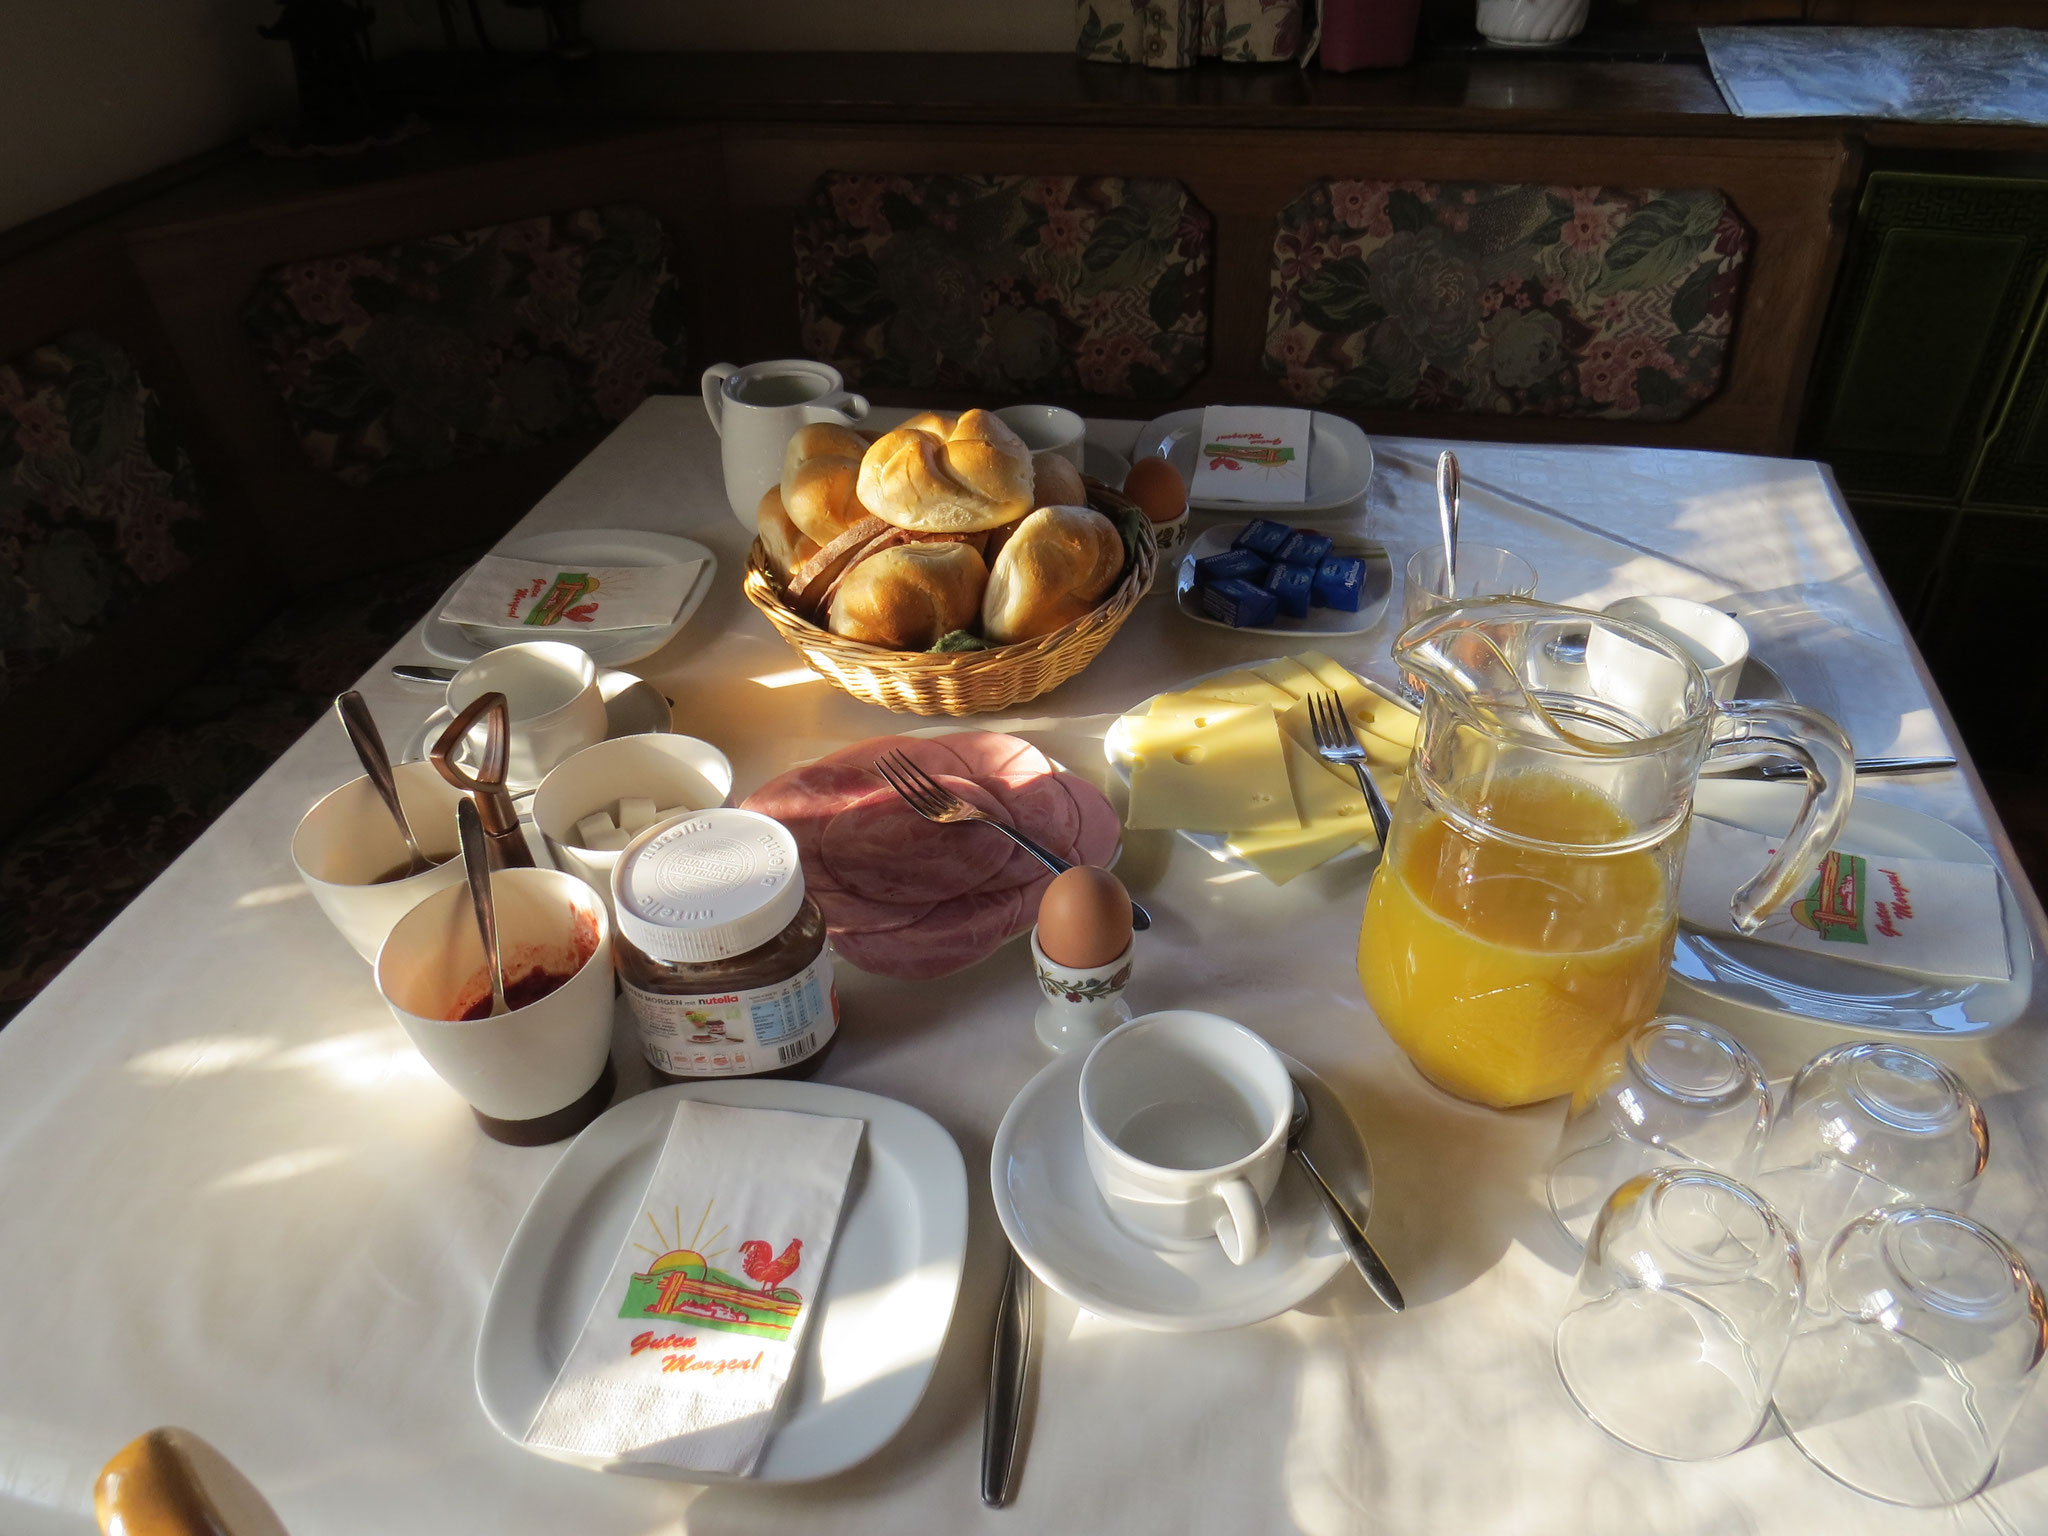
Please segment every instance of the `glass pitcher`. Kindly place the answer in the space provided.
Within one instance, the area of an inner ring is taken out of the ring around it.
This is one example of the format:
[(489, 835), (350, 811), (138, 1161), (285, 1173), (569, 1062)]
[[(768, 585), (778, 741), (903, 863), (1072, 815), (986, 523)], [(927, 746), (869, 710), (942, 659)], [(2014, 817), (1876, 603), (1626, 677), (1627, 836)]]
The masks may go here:
[(1747, 933), (1788, 896), (1834, 842), (1851, 803), (1854, 758), (1842, 731), (1822, 714), (1793, 704), (1716, 701), (1700, 668), (1679, 645), (1642, 625), (1537, 601), (1474, 600), (1434, 609), (1398, 637), (1394, 659), (1424, 687), (1418, 744), (1364, 911), (1357, 962), (1366, 997), (1388, 1032), (1429, 1079), (1457, 1096), (1500, 1108), (1533, 1103), (1575, 1090), (1623, 1033), (1657, 1013), (1675, 934), (1681, 868), (1696, 776), (1711, 750), (1763, 742), (1807, 768), (1807, 792), (1796, 823), (1766, 867), (1733, 897), (1732, 918)]

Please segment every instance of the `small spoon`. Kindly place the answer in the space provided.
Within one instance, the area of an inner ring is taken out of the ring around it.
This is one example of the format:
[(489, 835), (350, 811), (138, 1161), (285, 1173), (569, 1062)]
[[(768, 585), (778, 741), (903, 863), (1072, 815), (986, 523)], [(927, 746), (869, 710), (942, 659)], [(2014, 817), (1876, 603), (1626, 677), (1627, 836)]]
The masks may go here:
[(336, 710), (352, 745), (368, 777), (397, 825), (407, 848), (409, 860), (407, 876), (417, 875), (436, 866), (423, 852), (402, 807), (388, 755), (379, 731), (360, 692), (350, 689), (336, 697)]
[(1458, 460), (1451, 450), (1442, 450), (1438, 458), (1436, 481), (1439, 513), (1445, 560), (1445, 600), (1456, 600), (1456, 561), (1461, 495), (1461, 480)]
[(492, 1003), (490, 1017), (496, 1017), (510, 1012), (505, 995), (502, 964), (491, 884), (489, 849), (481, 818), (474, 800), (466, 797), (457, 806), (459, 837), (465, 869), (483, 949), (487, 958), (491, 981)]
[(1405, 1302), (1396, 1282), (1369, 1242), (1364, 1231), (1311, 1161), (1301, 1142), (1311, 1117), (1310, 1105), (1299, 1084), (1293, 1084), (1293, 1108), (1288, 1131), (1288, 1149), (1311, 1178), (1356, 1268), (1374, 1292), (1390, 1310), (1397, 1313), (1404, 1310)]

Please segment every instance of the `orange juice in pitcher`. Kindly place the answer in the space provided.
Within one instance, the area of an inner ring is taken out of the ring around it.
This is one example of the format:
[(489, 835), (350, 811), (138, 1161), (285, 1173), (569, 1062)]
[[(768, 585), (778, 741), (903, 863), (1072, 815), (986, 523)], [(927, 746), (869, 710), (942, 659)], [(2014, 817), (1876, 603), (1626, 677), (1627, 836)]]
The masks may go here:
[(1753, 922), (1783, 899), (1847, 814), (1850, 749), (1831, 721), (1795, 705), (1717, 704), (1695, 662), (1663, 635), (1626, 622), (1523, 600), (1455, 604), (1426, 616), (1400, 638), (1395, 657), (1425, 688), (1420, 740), (1362, 920), (1357, 964), (1367, 1000), (1385, 1028), (1427, 1077), (1456, 1096), (1502, 1108), (1573, 1092), (1621, 1034), (1656, 1013), (1675, 934), (1677, 892), (1694, 779), (1712, 747), (1764, 736), (1808, 765), (1815, 791), (1782, 851), (1736, 898), (1736, 917)]

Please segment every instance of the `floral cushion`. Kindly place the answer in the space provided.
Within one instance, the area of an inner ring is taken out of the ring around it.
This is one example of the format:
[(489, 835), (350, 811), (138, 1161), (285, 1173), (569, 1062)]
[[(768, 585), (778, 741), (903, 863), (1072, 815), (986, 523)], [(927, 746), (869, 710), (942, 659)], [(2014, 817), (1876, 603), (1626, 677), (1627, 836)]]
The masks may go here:
[(265, 274), (246, 310), (245, 323), (260, 360), (312, 462), (353, 486), (400, 478), (618, 422), (651, 392), (681, 388), (689, 378), (681, 298), (666, 233), (652, 212), (625, 205), (583, 209), (281, 266)]
[(1178, 395), (1206, 366), (1213, 221), (1177, 181), (1106, 176), (880, 175), (834, 172), (822, 175), (794, 225), (803, 346), (859, 386), (1154, 398)]
[(1275, 240), (1265, 364), (1295, 399), (1366, 407), (1661, 421), (1681, 419), (1718, 389), (1751, 233), (1719, 191), (1340, 180), (1316, 183), (1282, 210)]
[(213, 531), (204, 514), (190, 461), (172, 433), (157, 396), (138, 378), (132, 357), (102, 335), (74, 331), (0, 367), (0, 696), (19, 680), (86, 644), (151, 588), (185, 569)]

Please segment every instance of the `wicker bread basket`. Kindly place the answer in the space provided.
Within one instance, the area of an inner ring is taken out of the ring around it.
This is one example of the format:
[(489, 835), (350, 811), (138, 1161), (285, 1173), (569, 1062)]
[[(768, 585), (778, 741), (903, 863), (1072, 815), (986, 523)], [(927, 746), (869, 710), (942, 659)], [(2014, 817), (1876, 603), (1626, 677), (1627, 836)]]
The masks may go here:
[(807, 664), (856, 698), (893, 710), (926, 715), (960, 716), (1005, 709), (1043, 694), (1084, 669), (1108, 642), (1151, 586), (1157, 564), (1157, 543), (1147, 525), (1120, 582), (1100, 605), (1075, 621), (1035, 639), (975, 652), (935, 653), (892, 650), (839, 637), (799, 616), (789, 605), (758, 538), (751, 548), (744, 580), (744, 593)]

